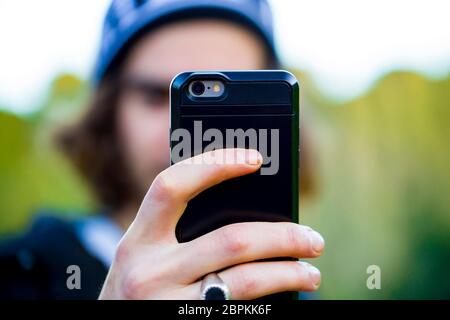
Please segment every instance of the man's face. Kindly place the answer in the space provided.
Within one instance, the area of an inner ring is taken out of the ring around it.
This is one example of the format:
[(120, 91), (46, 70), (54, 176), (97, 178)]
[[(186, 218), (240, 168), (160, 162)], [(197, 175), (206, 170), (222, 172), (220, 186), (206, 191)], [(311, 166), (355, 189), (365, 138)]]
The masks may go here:
[(259, 69), (264, 68), (266, 62), (263, 44), (252, 32), (238, 25), (218, 20), (188, 20), (161, 27), (143, 38), (131, 50), (126, 60), (123, 75), (129, 84), (123, 92), (120, 98), (117, 118), (120, 141), (125, 152), (125, 156), (129, 169), (141, 192), (145, 192), (156, 175), (169, 165), (169, 101), (168, 96), (170, 80), (179, 72), (194, 70), (228, 70)]

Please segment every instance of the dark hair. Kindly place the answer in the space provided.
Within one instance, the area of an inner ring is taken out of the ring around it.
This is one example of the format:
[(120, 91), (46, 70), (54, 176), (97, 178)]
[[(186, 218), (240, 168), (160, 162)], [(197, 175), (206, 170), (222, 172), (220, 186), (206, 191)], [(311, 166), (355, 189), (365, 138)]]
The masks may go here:
[(116, 128), (119, 91), (120, 85), (119, 68), (108, 73), (93, 93), (85, 113), (78, 122), (65, 128), (57, 134), (56, 139), (57, 145), (68, 157), (94, 190), (96, 196), (101, 205), (115, 209), (119, 208), (135, 197), (137, 193), (136, 186), (129, 175), (120, 145)]

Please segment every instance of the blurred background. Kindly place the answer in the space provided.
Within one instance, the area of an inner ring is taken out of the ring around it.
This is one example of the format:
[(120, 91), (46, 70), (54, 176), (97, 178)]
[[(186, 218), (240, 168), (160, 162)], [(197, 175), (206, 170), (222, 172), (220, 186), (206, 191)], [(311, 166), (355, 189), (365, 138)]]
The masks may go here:
[[(315, 263), (322, 271), (321, 299), (365, 299), (450, 298), (450, 86), (450, 3), (446, 1), (349, 1), (309, 1), (272, 1), (279, 51), (286, 68), (295, 73), (301, 82), (302, 125), (307, 126), (314, 159), (313, 168), (317, 184), (314, 196), (301, 200), (301, 222), (312, 226), (324, 235), (327, 245), (325, 254)], [(62, 1), (50, 0), (20, 2), (9, 0), (0, 0), (0, 235), (20, 230), (28, 224), (33, 213), (42, 207), (65, 209), (68, 215), (88, 212), (95, 205), (87, 186), (53, 145), (52, 136), (57, 129), (81, 113), (89, 95), (89, 77), (97, 48), (102, 19), (109, 1)], [(381, 290), (369, 290), (366, 285), (367, 269), (371, 264), (381, 267)]]

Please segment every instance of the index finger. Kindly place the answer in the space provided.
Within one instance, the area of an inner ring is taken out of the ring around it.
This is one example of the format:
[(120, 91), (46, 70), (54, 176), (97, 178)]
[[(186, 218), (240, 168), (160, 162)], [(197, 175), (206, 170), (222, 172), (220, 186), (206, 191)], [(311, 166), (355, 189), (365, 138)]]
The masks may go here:
[(237, 148), (219, 149), (201, 154), (179, 162), (166, 169), (157, 176), (150, 187), (143, 201), (136, 217), (131, 227), (133, 236), (154, 241), (169, 241), (176, 242), (175, 229), (177, 223), (185, 209), (188, 201), (204, 190), (225, 180), (251, 173), (259, 169), (262, 163), (262, 156), (257, 150)]

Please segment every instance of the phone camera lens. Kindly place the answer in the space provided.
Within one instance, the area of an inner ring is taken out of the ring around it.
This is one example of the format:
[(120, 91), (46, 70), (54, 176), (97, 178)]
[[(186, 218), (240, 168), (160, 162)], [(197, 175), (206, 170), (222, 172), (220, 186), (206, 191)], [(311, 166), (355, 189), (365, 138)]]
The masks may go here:
[(205, 85), (200, 81), (196, 81), (192, 84), (191, 89), (194, 95), (200, 96), (201, 95), (205, 92)]

